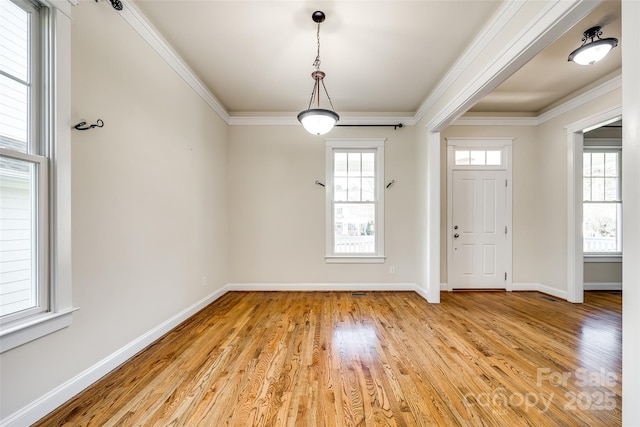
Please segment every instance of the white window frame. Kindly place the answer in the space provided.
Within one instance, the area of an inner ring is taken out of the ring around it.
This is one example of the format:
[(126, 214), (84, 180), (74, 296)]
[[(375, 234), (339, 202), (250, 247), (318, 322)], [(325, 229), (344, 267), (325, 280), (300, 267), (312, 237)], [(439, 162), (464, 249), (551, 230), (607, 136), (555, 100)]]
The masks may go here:
[[(326, 185), (325, 189), (326, 195), (326, 218), (326, 247), (325, 262), (330, 263), (384, 263), (385, 259), (384, 248), (384, 189), (384, 147), (386, 138), (346, 138), (338, 139), (326, 139)], [(333, 180), (334, 172), (333, 154), (337, 150), (364, 150), (375, 151), (376, 155), (375, 175), (375, 199), (376, 213), (375, 236), (376, 242), (375, 246), (376, 250), (374, 254), (352, 254), (334, 253), (334, 202), (333, 198), (334, 184)]]
[[(622, 186), (622, 150), (621, 141), (618, 137), (609, 139), (605, 138), (585, 138), (583, 144), (583, 153), (604, 152), (618, 152), (618, 171), (620, 176), (618, 178), (618, 190), (620, 197), (620, 201), (615, 203), (623, 204), (621, 199), (622, 191), (621, 184)], [(621, 263), (623, 254), (622, 251), (618, 252), (590, 252), (584, 251), (584, 236), (583, 238), (583, 261), (586, 263)], [(620, 229), (616, 232), (621, 245), (623, 222), (623, 218), (618, 219)], [(582, 200), (583, 210), (584, 212), (584, 205), (590, 202)], [(581, 174), (584, 180), (584, 169)]]
[(48, 268), (40, 272), (48, 291), (46, 309), (0, 325), (0, 353), (7, 351), (71, 325), (72, 313), (77, 309), (72, 306), (71, 257), (71, 153), (70, 149), (71, 47), (71, 8), (74, 3), (70, 0), (40, 0), (41, 27), (44, 31), (41, 40), (42, 51), (39, 56), (41, 80), (39, 93), (38, 136), (42, 145), (42, 154), (46, 154), (46, 158), (17, 155), (13, 152), (2, 154), (38, 163), (39, 190), (45, 191), (42, 202), (48, 212), (47, 224), (40, 224), (38, 229), (46, 234), (41, 240), (42, 246), (38, 248), (41, 261), (48, 264)]

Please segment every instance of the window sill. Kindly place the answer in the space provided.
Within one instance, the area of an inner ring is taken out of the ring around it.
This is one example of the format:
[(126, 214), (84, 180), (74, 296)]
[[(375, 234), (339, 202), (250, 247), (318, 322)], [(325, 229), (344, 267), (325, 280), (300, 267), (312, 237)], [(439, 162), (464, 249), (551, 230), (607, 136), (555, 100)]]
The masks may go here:
[(584, 263), (622, 263), (622, 255), (617, 254), (605, 255), (600, 255), (590, 254), (588, 255), (584, 255), (584, 260), (583, 258)]
[(0, 329), (0, 353), (4, 352), (59, 330), (69, 326), (72, 320), (72, 314), (79, 308), (70, 308), (54, 313), (45, 313), (14, 325), (7, 325)]
[(385, 263), (385, 256), (326, 256), (325, 259), (326, 263), (345, 263), (354, 264), (358, 263), (362, 264), (379, 263)]

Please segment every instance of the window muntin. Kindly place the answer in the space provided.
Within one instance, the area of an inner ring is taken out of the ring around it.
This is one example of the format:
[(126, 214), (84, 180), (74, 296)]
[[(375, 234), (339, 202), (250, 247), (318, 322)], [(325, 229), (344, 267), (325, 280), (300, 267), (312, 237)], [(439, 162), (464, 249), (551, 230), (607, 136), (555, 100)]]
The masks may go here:
[(454, 164), (457, 166), (502, 166), (502, 150), (498, 149), (479, 149), (475, 150), (465, 149), (455, 149), (454, 156)]
[(376, 238), (375, 234), (376, 212), (376, 197), (375, 173), (376, 153), (372, 150), (334, 150), (333, 157), (333, 224), (333, 254), (365, 254), (372, 255), (376, 253)]
[(622, 254), (622, 227), (621, 170), (621, 150), (617, 148), (598, 149), (585, 147), (583, 156), (583, 251), (587, 254), (605, 254), (609, 255)]
[(49, 310), (48, 290), (49, 280), (47, 269), (48, 237), (48, 159), (41, 131), (44, 106), (40, 104), (42, 86), (40, 65), (43, 55), (41, 39), (45, 22), (38, 9), (33, 3), (21, 0), (0, 0), (0, 81), (0, 229), (2, 233), (0, 240), (0, 323), (4, 324)]
[(384, 168), (384, 139), (328, 139), (327, 144), (327, 245), (326, 262), (384, 262), (384, 194), (383, 190)]

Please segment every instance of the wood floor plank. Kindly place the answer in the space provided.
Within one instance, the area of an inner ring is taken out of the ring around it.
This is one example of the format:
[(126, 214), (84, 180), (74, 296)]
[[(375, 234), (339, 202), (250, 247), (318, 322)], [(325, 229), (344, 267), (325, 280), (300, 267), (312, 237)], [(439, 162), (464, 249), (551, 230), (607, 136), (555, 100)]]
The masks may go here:
[(536, 292), (502, 293), (490, 292), (442, 293), (440, 305), (429, 304), (414, 292), (230, 292), (192, 317), (107, 376), (34, 425), (39, 426), (418, 426), (552, 426), (621, 426), (621, 293), (610, 292), (586, 292), (584, 304), (572, 304)]

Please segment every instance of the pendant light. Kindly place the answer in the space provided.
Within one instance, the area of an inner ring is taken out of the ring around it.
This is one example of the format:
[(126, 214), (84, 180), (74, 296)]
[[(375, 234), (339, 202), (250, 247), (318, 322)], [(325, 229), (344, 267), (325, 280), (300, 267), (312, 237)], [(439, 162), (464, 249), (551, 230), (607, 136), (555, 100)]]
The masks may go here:
[[(616, 47), (618, 43), (617, 38), (611, 38), (601, 39), (602, 32), (600, 26), (594, 26), (585, 31), (582, 38), (583, 44), (569, 55), (568, 60), (581, 65), (592, 65), (604, 58), (612, 48)], [(592, 39), (588, 44), (587, 39)]]
[[(324, 22), (325, 18), (325, 14), (321, 11), (315, 11), (312, 15), (313, 21), (317, 23), (317, 55), (313, 64), (315, 71), (310, 75), (314, 80), (314, 86), (308, 108), (297, 115), (299, 121), (308, 132), (315, 135), (322, 135), (328, 133), (335, 125), (339, 119), (339, 115), (336, 113), (324, 83), (325, 72), (320, 71), (320, 23)], [(320, 88), (321, 84), (332, 110), (320, 108)]]

